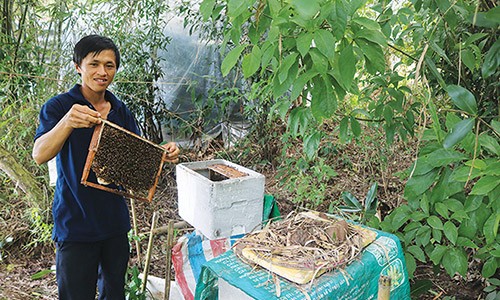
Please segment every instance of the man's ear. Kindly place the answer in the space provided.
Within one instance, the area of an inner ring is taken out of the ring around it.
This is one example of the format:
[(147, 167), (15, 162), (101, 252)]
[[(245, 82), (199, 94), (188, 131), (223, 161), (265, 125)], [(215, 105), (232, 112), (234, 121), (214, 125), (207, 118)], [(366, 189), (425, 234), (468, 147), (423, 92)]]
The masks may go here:
[(80, 66), (76, 63), (74, 63), (75, 68), (77, 72), (77, 73), (81, 75), (81, 71)]

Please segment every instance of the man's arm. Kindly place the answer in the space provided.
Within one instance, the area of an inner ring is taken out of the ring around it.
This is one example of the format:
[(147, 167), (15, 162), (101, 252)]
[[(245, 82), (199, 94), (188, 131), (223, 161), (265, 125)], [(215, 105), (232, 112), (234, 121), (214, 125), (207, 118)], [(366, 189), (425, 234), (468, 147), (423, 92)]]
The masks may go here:
[(57, 154), (62, 148), (65, 142), (75, 128), (89, 128), (101, 123), (100, 113), (91, 109), (87, 106), (75, 104), (51, 130), (41, 136), (35, 141), (32, 153), (32, 155), (36, 163), (40, 165), (48, 161), (57, 155)]

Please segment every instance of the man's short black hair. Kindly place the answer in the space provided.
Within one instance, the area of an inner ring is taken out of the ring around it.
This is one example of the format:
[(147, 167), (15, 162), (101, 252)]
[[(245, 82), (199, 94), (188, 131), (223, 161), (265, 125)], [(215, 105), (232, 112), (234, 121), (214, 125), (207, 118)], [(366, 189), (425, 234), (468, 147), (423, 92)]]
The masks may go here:
[(110, 50), (114, 51), (116, 59), (116, 66), (118, 70), (120, 63), (120, 56), (118, 48), (115, 44), (110, 38), (98, 35), (89, 35), (82, 38), (74, 47), (73, 60), (79, 67), (82, 61), (89, 53), (93, 53), (93, 55), (97, 55), (104, 50)]

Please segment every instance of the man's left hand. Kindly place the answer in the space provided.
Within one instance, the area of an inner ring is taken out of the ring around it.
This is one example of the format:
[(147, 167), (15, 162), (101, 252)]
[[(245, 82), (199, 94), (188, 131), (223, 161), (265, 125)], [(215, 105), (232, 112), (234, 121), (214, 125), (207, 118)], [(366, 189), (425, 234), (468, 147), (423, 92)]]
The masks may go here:
[(170, 142), (163, 145), (161, 146), (167, 150), (167, 153), (165, 161), (171, 163), (178, 163), (179, 159), (178, 158), (180, 151), (176, 143), (174, 142)]

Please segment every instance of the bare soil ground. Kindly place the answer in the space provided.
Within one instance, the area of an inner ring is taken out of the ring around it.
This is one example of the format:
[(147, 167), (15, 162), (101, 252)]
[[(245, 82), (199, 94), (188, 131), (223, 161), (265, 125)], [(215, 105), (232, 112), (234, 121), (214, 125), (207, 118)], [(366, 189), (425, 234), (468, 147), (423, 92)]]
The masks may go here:
[[(26, 248), (22, 245), (23, 237), (18, 236), (13, 243), (1, 248), (3, 256), (0, 262), (0, 299), (57, 299), (57, 288), (54, 272), (37, 279), (31, 277), (38, 272), (49, 269), (54, 265), (54, 249), (52, 244)], [(385, 168), (381, 168), (369, 153), (358, 153), (359, 149), (345, 149), (352, 157), (349, 168), (339, 168), (335, 188), (331, 191), (332, 197), (338, 197), (342, 190), (350, 191), (358, 197), (365, 195), (369, 187), (367, 178), (382, 178), (379, 182), (382, 216), (401, 203), (403, 182), (393, 174), (407, 167), (412, 154), (403, 148), (393, 151), (400, 154), (388, 158), (389, 162)], [(482, 293), (483, 285), (479, 278), (472, 276), (466, 280), (461, 278), (450, 278), (441, 270), (436, 270), (430, 265), (419, 265), (412, 283), (423, 280), (428, 281), (430, 288), (426, 293), (414, 299), (486, 299)], [(181, 221), (177, 211), (177, 193), (173, 167), (167, 166), (164, 172), (158, 189), (152, 203), (136, 203), (138, 231), (142, 233), (149, 233), (153, 211), (157, 213), (159, 217), (157, 226), (166, 226), (169, 220)], [(292, 202), (293, 196), (289, 195), (280, 187), (275, 168), (270, 164), (250, 165), (246, 166), (266, 175), (266, 193), (274, 195), (282, 215), (296, 209), (298, 205)], [(151, 259), (150, 274), (159, 277), (165, 277), (165, 253), (166, 235), (157, 235), (154, 240), (154, 244)], [(138, 265), (137, 252), (133, 244), (130, 265)], [(143, 236), (141, 243), (141, 257), (144, 257), (147, 245), (147, 235)], [(185, 155), (181, 161), (191, 161), (197, 159), (196, 155)], [(204, 153), (203, 159), (213, 158), (213, 154)], [(178, 235), (182, 235), (191, 229), (179, 230)], [(319, 206), (318, 210), (326, 209), (329, 205)], [(27, 238), (26, 230), (22, 234)]]

